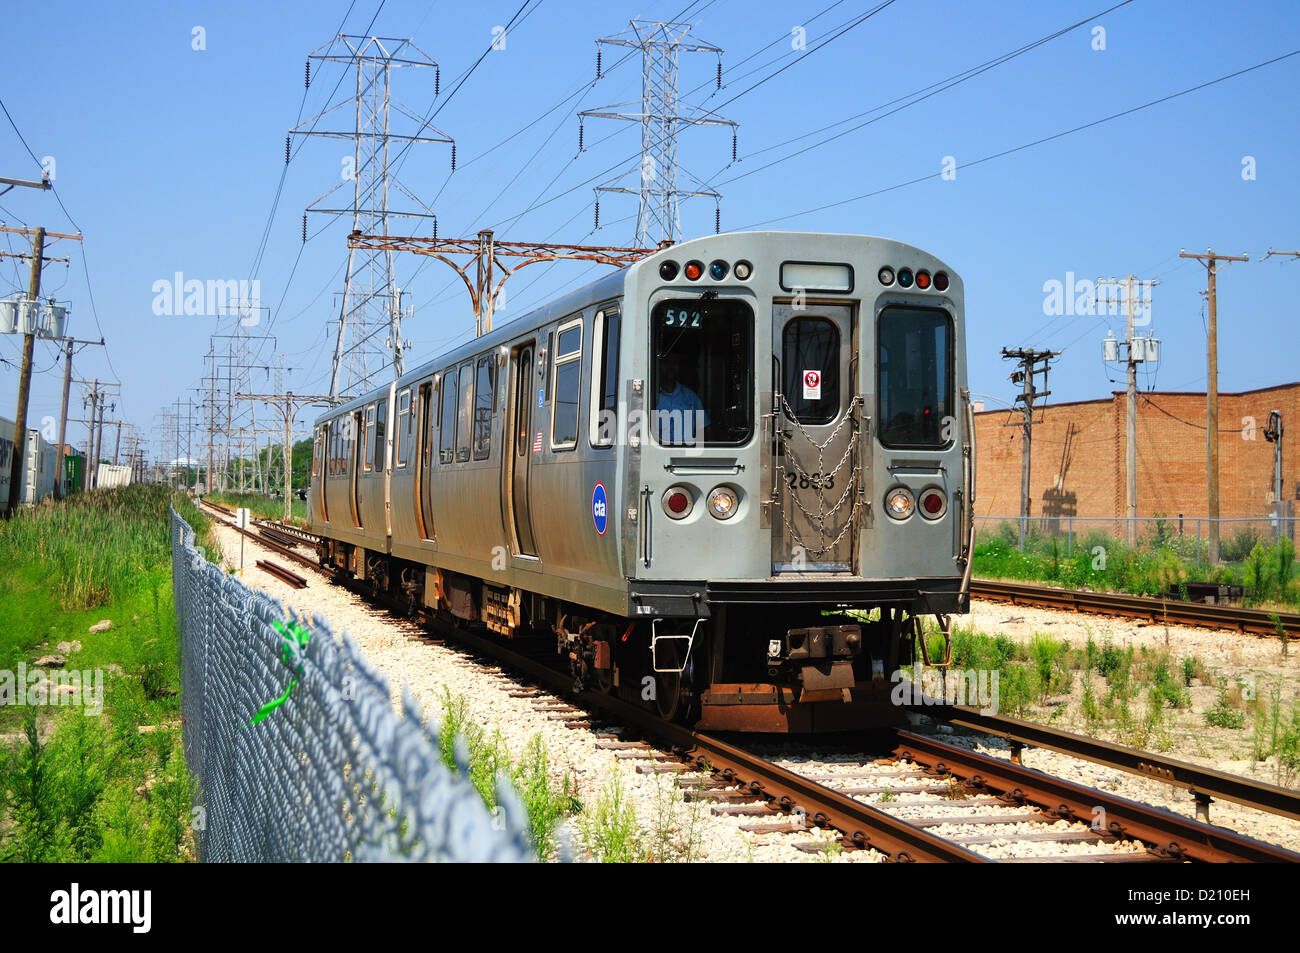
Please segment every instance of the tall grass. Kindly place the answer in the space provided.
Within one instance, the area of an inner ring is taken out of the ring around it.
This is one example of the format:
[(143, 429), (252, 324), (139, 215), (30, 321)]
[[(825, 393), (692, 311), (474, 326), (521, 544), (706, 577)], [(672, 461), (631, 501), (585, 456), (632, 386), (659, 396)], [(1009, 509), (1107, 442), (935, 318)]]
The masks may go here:
[[(9, 740), (0, 750), (0, 859), (56, 861), (107, 860), (176, 860), (188, 856), (191, 779), (182, 757), (179, 722), (179, 645), (171, 588), (169, 491), (158, 486), (132, 486), (80, 494), (20, 512), (0, 526), (0, 615), (10, 623), (0, 629), (0, 668), (31, 667), (38, 654), (51, 654), (60, 640), (75, 645), (64, 653), (69, 668), (100, 673), (104, 686), (103, 713), (95, 717), (82, 707), (16, 706), (0, 710), (0, 728)], [(205, 541), (208, 521), (180, 496), (175, 503)], [(105, 618), (113, 624), (107, 631), (91, 633), (88, 625)]]
[(1246, 530), (1224, 543), (1222, 555), (1227, 564), (1213, 567), (1194, 561), (1194, 539), (1159, 530), (1148, 540), (1134, 547), (1101, 532), (1092, 532), (1076, 540), (1068, 553), (1061, 539), (1031, 530), (1023, 551), (1019, 549), (1015, 526), (1005, 521), (996, 532), (982, 535), (974, 549), (974, 571), (977, 576), (1052, 583), (1067, 588), (1082, 588), (1154, 596), (1177, 591), (1185, 597), (1187, 582), (1202, 581), (1246, 586), (1248, 601), (1255, 603), (1274, 601), (1300, 608), (1300, 586), (1295, 585), (1295, 549), (1286, 537), (1270, 543), (1260, 540), (1258, 534)]

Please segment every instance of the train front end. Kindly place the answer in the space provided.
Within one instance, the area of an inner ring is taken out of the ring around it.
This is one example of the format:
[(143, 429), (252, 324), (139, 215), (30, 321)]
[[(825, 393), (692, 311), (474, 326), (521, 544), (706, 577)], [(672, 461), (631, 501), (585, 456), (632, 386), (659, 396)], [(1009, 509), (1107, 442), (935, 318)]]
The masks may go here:
[(715, 730), (817, 732), (900, 721), (895, 672), (924, 653), (923, 618), (945, 632), (950, 614), (967, 612), (974, 484), (973, 427), (966, 377), (962, 282), (952, 269), (920, 248), (877, 237), (753, 231), (707, 237), (662, 250), (627, 270), (622, 416), (627, 425), (618, 498), (629, 616), (648, 632), (652, 680), (646, 683), (662, 713)]

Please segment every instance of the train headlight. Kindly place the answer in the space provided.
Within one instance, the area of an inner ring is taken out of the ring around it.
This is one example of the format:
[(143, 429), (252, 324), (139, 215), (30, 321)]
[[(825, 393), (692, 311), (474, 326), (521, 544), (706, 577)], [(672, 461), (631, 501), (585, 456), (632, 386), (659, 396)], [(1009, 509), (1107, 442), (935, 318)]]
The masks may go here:
[(737, 261), (733, 269), (733, 273), (736, 278), (743, 281), (749, 279), (752, 274), (752, 265), (749, 261)]
[(931, 520), (937, 520), (945, 514), (947, 507), (947, 499), (945, 494), (935, 486), (922, 491), (919, 504), (919, 510), (922, 516)]
[(709, 267), (709, 273), (712, 280), (716, 281), (720, 281), (726, 277), (729, 269), (728, 262), (717, 260), (711, 263)]
[(738, 498), (735, 492), (728, 488), (720, 486), (712, 490), (708, 498), (707, 503), (710, 514), (717, 519), (722, 520), (729, 519), (735, 512), (738, 507)]
[(878, 280), (882, 286), (889, 286), (893, 284), (895, 280), (895, 273), (893, 267), (885, 266), (878, 271)]
[(898, 520), (905, 520), (911, 515), (915, 508), (915, 499), (911, 491), (904, 487), (898, 487), (888, 493), (885, 500), (886, 510), (890, 516)]
[(692, 512), (694, 499), (691, 490), (680, 484), (669, 488), (664, 494), (662, 501), (662, 507), (666, 515), (671, 519), (678, 520), (686, 518)]
[(661, 263), (659, 271), (661, 278), (666, 281), (671, 281), (678, 275), (678, 266), (676, 261), (668, 260)]

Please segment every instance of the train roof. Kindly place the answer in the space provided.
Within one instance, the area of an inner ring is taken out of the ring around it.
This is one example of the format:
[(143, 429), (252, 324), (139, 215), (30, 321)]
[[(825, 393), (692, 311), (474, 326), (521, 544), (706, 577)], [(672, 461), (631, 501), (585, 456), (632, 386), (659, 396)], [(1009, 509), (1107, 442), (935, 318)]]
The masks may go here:
[[(827, 233), (804, 231), (756, 230), (704, 236), (659, 249), (634, 263), (620, 268), (561, 297), (495, 327), (492, 332), (475, 338), (456, 348), (423, 361), (397, 379), (399, 387), (408, 385), (446, 367), (483, 354), (535, 327), (543, 326), (591, 305), (621, 296), (631, 270), (650, 267), (662, 257), (679, 257), (690, 254), (690, 249), (726, 238), (742, 235), (757, 242), (774, 240), (811, 239), (836, 241), (883, 242), (924, 250), (897, 239), (850, 233)], [(317, 421), (353, 411), (383, 396), (390, 385), (385, 384), (319, 415)]]

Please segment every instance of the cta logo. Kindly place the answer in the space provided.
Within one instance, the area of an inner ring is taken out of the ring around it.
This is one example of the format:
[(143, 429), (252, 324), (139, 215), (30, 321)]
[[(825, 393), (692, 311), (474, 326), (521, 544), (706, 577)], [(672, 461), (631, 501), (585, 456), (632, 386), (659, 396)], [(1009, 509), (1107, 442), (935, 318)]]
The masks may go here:
[(607, 530), (608, 507), (607, 495), (603, 484), (598, 482), (594, 487), (592, 498), (592, 514), (595, 527), (599, 535), (603, 536)]

